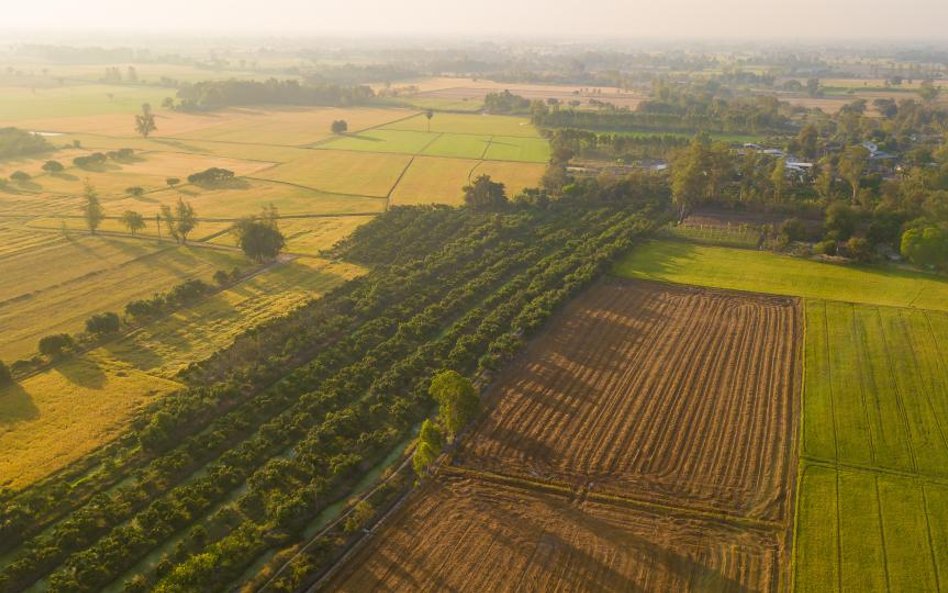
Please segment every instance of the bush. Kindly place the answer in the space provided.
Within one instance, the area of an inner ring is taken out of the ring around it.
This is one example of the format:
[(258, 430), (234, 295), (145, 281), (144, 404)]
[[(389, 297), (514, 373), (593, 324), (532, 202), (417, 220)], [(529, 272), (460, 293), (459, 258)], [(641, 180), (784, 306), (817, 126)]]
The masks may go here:
[(872, 250), (871, 245), (867, 239), (860, 237), (851, 237), (846, 244), (846, 250), (850, 257), (860, 262), (865, 263), (871, 261), (873, 253)]
[(223, 270), (217, 270), (213, 276), (213, 280), (220, 286), (224, 286), (230, 282), (231, 278), (230, 274)]
[(17, 182), (25, 182), (30, 180), (31, 176), (27, 173), (23, 171), (19, 170), (10, 175), (10, 179)]
[(837, 244), (835, 240), (829, 239), (815, 244), (813, 249), (814, 253), (818, 254), (831, 255), (836, 255), (837, 249)]
[(87, 319), (85, 324), (87, 332), (101, 336), (118, 332), (120, 328), (120, 320), (118, 315), (113, 312), (107, 312), (91, 316)]
[(8, 366), (2, 361), (0, 361), (0, 386), (7, 385), (12, 383), (12, 374)]
[(786, 236), (789, 241), (801, 241), (805, 239), (806, 235), (806, 227), (800, 219), (794, 217), (784, 220), (780, 227), (780, 234)]
[(63, 171), (65, 167), (59, 162), (54, 160), (49, 160), (42, 166), (42, 170), (52, 174), (58, 173)]
[(189, 183), (200, 185), (211, 185), (220, 184), (234, 179), (234, 172), (226, 169), (216, 167), (212, 167), (203, 171), (189, 175), (187, 179)]
[(51, 358), (56, 358), (60, 356), (65, 352), (73, 347), (74, 341), (72, 337), (68, 334), (63, 333), (61, 334), (54, 334), (41, 338), (38, 345), (38, 349), (40, 353)]
[(948, 268), (948, 231), (935, 226), (927, 226), (920, 228), (913, 228), (906, 230), (901, 239), (900, 250), (901, 254), (914, 264), (920, 266), (930, 266), (944, 268)]

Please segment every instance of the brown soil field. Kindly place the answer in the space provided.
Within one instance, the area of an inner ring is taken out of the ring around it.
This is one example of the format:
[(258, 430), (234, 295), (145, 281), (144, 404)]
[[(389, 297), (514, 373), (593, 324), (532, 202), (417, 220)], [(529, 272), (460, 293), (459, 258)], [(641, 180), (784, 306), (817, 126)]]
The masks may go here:
[(763, 591), (787, 590), (795, 468), (803, 322), (800, 304), (794, 299), (609, 278), (573, 301), (497, 380), (487, 396), (488, 411), (437, 475), (416, 492), (333, 575), (327, 589), (343, 591)]
[(328, 590), (356, 593), (372, 591), (387, 592), (449, 591), (457, 593), (507, 592), (565, 592), (588, 591), (624, 593), (657, 592), (742, 592), (774, 590), (780, 577), (781, 543), (774, 533), (651, 512), (635, 512), (623, 507), (556, 493), (539, 492), (462, 477), (430, 482), (338, 572)]
[(787, 485), (796, 466), (792, 448), (800, 377), (801, 314), (793, 299), (732, 293), (687, 287), (612, 280), (588, 292), (565, 311), (522, 361), (506, 372), (494, 394), (496, 406), (458, 454), (458, 464), (492, 472), (572, 485), (582, 484), (597, 491), (668, 505), (779, 522), (786, 517), (790, 494)]

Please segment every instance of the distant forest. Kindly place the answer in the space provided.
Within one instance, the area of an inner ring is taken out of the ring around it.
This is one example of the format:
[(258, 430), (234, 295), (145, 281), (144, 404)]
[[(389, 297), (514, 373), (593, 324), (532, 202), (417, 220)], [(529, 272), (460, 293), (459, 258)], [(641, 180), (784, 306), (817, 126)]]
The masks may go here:
[(370, 87), (361, 85), (347, 86), (329, 83), (318, 83), (302, 84), (295, 80), (279, 80), (272, 78), (263, 82), (239, 80), (207, 81), (184, 85), (178, 90), (177, 95), (180, 102), (176, 109), (185, 110), (205, 110), (233, 106), (262, 104), (348, 106), (365, 103), (374, 97), (374, 93)]

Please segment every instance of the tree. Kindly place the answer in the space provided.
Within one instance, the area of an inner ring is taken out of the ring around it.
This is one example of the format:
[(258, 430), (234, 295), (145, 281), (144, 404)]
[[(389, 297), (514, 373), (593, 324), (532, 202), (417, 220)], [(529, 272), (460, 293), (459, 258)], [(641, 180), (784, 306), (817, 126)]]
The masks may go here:
[(194, 210), (190, 203), (184, 202), (182, 198), (179, 198), (175, 210), (176, 228), (177, 234), (181, 239), (181, 243), (186, 243), (188, 234), (199, 224)]
[(782, 158), (778, 158), (775, 162), (770, 178), (770, 180), (773, 190), (774, 202), (779, 203), (783, 201), (783, 200), (786, 183), (786, 161)]
[(275, 224), (275, 220), (269, 219), (266, 208), (262, 217), (249, 217), (239, 220), (234, 226), (233, 231), (237, 238), (237, 244), (249, 258), (259, 262), (275, 258), (285, 245), (285, 238)]
[[(164, 221), (166, 229), (173, 239), (177, 242), (179, 241), (179, 236), (177, 230), (177, 226), (174, 213), (169, 205), (163, 204), (160, 208), (160, 218)], [(160, 224), (159, 226), (159, 239), (160, 237)]]
[(851, 257), (856, 260), (863, 263), (871, 261), (872, 257), (872, 251), (870, 243), (867, 239), (860, 237), (851, 237), (846, 243), (846, 250)]
[(948, 231), (935, 226), (926, 226), (919, 228), (910, 228), (902, 234), (900, 249), (901, 254), (914, 264), (920, 266), (930, 266), (948, 270)]
[(933, 102), (939, 95), (941, 91), (941, 88), (935, 85), (929, 79), (920, 84), (917, 92), (922, 99), (927, 102)]
[(499, 182), (494, 182), (489, 175), (483, 174), (476, 178), (472, 184), (467, 186), (463, 187), (464, 197), (465, 204), (471, 208), (483, 210), (504, 207), (508, 202), (504, 184)]
[(174, 99), (171, 97), (165, 97), (162, 102), (162, 108), (170, 110), (174, 110)]
[(864, 146), (851, 146), (845, 150), (839, 162), (839, 175), (850, 184), (852, 190), (851, 199), (851, 203), (856, 204), (857, 202), (861, 179), (867, 165), (869, 156), (869, 152)]
[(818, 156), (819, 140), (819, 133), (816, 127), (812, 124), (806, 124), (801, 130), (796, 139), (800, 147), (801, 152), (803, 156), (809, 159), (814, 159)]
[(85, 326), (87, 332), (101, 336), (118, 332), (120, 328), (120, 318), (115, 312), (107, 312), (93, 315), (86, 320)]
[(121, 217), (122, 222), (131, 233), (135, 234), (146, 226), (143, 215), (137, 212), (130, 210), (126, 210)]
[(63, 353), (74, 345), (73, 338), (67, 334), (63, 333), (46, 336), (40, 339), (38, 346), (39, 352), (43, 355), (54, 359), (60, 357)]
[(419, 477), (423, 477), (427, 474), (428, 469), (437, 457), (438, 454), (428, 442), (419, 442), (415, 449), (412, 458), (412, 465), (415, 472)]
[(11, 174), (10, 177), (11, 180), (17, 182), (25, 182), (30, 180), (31, 176), (27, 173), (23, 171), (18, 170)]
[(104, 218), (104, 211), (100, 203), (97, 192), (87, 179), (84, 185), (84, 196), (85, 202), (82, 208), (82, 212), (91, 234), (95, 234), (97, 229)]
[(688, 148), (678, 153), (672, 161), (672, 200), (678, 211), (678, 218), (679, 222), (683, 221), (700, 196), (704, 194), (707, 181), (707, 163), (710, 140), (706, 134), (698, 134), (692, 140)]
[(434, 376), (429, 389), (429, 393), (438, 403), (439, 409), (438, 413), (440, 422), (449, 438), (453, 439), (459, 431), (477, 415), (480, 407), (480, 401), (477, 393), (473, 385), (469, 380), (453, 370), (444, 370)]
[(433, 110), (429, 109), (425, 111), (425, 116), (427, 120), (427, 131), (430, 132), (431, 119), (432, 119), (434, 114)]
[(142, 106), (142, 113), (135, 115), (135, 131), (144, 138), (146, 138), (153, 132), (157, 130), (157, 126), (155, 122), (155, 117), (152, 112), (150, 104), (144, 103)]
[(180, 179), (176, 177), (170, 177), (166, 179), (166, 184), (171, 188), (173, 188), (180, 183)]
[(337, 134), (342, 134), (348, 131), (348, 125), (346, 120), (334, 120), (331, 125), (331, 129), (332, 133)]
[(850, 206), (843, 202), (837, 202), (826, 208), (824, 226), (828, 238), (837, 241), (845, 241), (851, 236), (855, 229), (856, 225), (856, 213)]
[(203, 171), (189, 175), (187, 179), (189, 183), (200, 185), (218, 185), (232, 180), (235, 176), (234, 172), (226, 169), (216, 167), (212, 167)]
[(134, 187), (129, 187), (125, 190), (127, 194), (131, 197), (138, 198), (142, 197), (145, 193), (143, 188), (139, 186), (132, 186)]
[(64, 166), (60, 162), (53, 160), (49, 160), (41, 167), (43, 171), (52, 174), (60, 173), (64, 170)]

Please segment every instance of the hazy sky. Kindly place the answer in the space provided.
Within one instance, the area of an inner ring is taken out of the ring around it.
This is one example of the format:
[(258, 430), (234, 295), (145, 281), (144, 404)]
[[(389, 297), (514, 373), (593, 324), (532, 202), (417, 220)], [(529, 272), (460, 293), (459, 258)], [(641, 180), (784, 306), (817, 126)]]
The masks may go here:
[(131, 0), (7, 0), (0, 26), (20, 28), (155, 30), (285, 33), (319, 33), (460, 34), (485, 37), (516, 34), (561, 37), (601, 35), (617, 38), (670, 37), (781, 39), (927, 39), (945, 42), (948, 34), (948, 0), (474, 0), (161, 0), (150, 2)]

